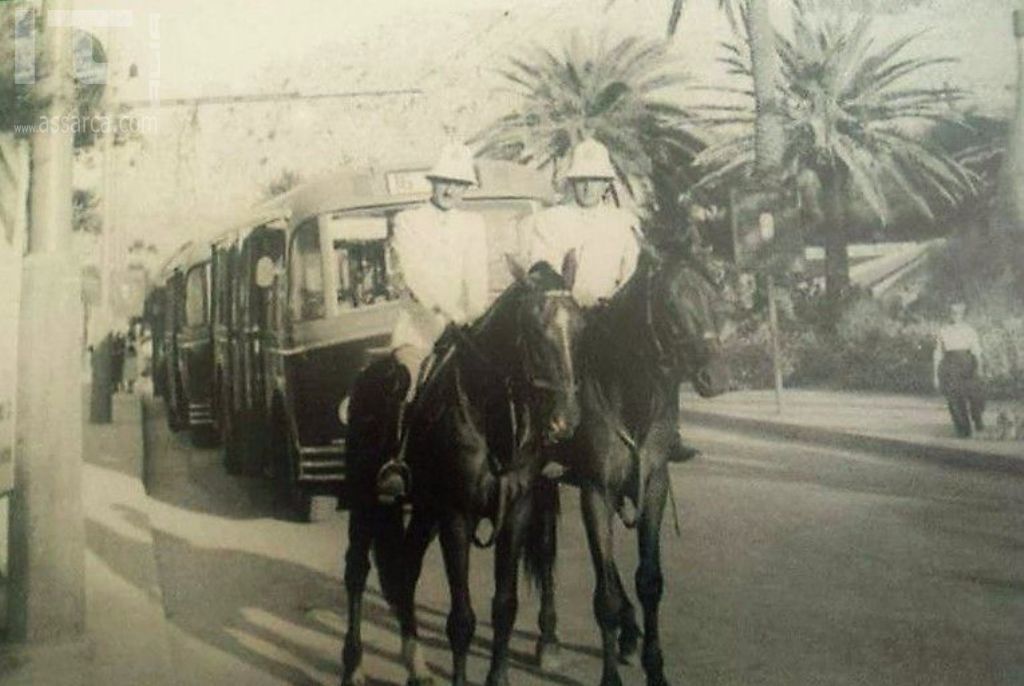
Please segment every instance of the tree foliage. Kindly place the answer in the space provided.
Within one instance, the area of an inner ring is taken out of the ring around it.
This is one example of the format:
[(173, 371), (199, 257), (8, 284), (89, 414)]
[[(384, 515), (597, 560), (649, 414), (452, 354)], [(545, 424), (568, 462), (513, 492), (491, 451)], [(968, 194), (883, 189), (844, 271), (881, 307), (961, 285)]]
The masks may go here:
[[(41, 53), (43, 24), (41, 12), (26, 12), (19, 17), (16, 11), (20, 3), (1, 3), (0, 8), (0, 132), (26, 135), (45, 113), (49, 100), (40, 95), (34, 83), (17, 83), (17, 73), (24, 65), (18, 65), (16, 40), (19, 35), (25, 39), (24, 46), (34, 45), (36, 52), (33, 63), (35, 82), (43, 78), (52, 67)], [(77, 120), (68, 123), (74, 133), (74, 145), (80, 148), (92, 145), (103, 128), (97, 119), (103, 116), (106, 74), (106, 51), (98, 38), (88, 32), (75, 29), (72, 36), (74, 56), (74, 112)]]
[(586, 42), (576, 38), (558, 53), (538, 46), (511, 60), (500, 72), (513, 92), (515, 108), (479, 132), (473, 140), (482, 144), (481, 154), (552, 169), (555, 176), (575, 144), (590, 136), (606, 145), (621, 179), (629, 190), (636, 190), (636, 183), (653, 192), (652, 209), (672, 214), (678, 210), (678, 194), (693, 181), (690, 163), (703, 144), (695, 129), (693, 113), (673, 102), (672, 93), (690, 82), (690, 76), (667, 54), (664, 44), (630, 37), (612, 45), (601, 42)]
[(103, 222), (98, 210), (99, 202), (94, 191), (87, 189), (74, 189), (72, 200), (72, 231), (95, 235), (102, 233)]
[[(669, 7), (669, 14), (667, 19), (666, 28), (667, 37), (671, 38), (675, 35), (681, 20), (683, 11), (687, 3), (687, 0), (671, 0)], [(726, 13), (732, 24), (735, 28), (736, 24), (737, 14), (743, 11), (749, 0), (716, 0), (720, 9)], [(610, 7), (616, 4), (617, 0), (608, 0), (606, 7)]]
[[(892, 199), (898, 194), (924, 216), (933, 220), (937, 211), (951, 209), (974, 191), (977, 175), (948, 152), (922, 134), (937, 124), (963, 125), (956, 104), (966, 96), (962, 90), (950, 86), (928, 87), (920, 85), (924, 71), (952, 62), (952, 58), (911, 54), (919, 34), (907, 35), (887, 43), (877, 42), (872, 33), (872, 18), (865, 14), (851, 20), (822, 10), (816, 0), (793, 0), (794, 39), (779, 38), (779, 52), (782, 68), (779, 99), (784, 119), (785, 140), (783, 176), (815, 190), (824, 213), (820, 226), (832, 258), (831, 280), (841, 289), (848, 279), (844, 214), (851, 199), (863, 201), (884, 225), (891, 219)], [(754, 110), (750, 105), (710, 106), (709, 123), (731, 127), (733, 133), (704, 151), (697, 160), (707, 171), (701, 182), (705, 187), (749, 176), (754, 164)], [(749, 55), (743, 44), (728, 43), (723, 61), (734, 74), (751, 78)]]
[(263, 197), (267, 199), (273, 198), (286, 192), (299, 185), (302, 180), (301, 174), (289, 169), (284, 169), (277, 177), (265, 185), (263, 192)]

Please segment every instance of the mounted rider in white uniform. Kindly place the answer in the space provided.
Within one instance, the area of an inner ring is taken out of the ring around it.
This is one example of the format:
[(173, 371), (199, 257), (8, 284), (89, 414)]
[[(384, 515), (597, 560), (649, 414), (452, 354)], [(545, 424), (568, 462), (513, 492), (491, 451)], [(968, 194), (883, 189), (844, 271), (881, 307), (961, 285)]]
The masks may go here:
[[(640, 220), (634, 213), (605, 202), (616, 173), (607, 148), (595, 139), (585, 139), (574, 147), (570, 166), (565, 175), (572, 192), (572, 202), (546, 209), (527, 219), (524, 230), (528, 243), (528, 266), (544, 261), (559, 270), (567, 259), (575, 259), (576, 273), (573, 293), (580, 305), (587, 309), (611, 297), (630, 279), (636, 268), (640, 252), (639, 236)], [(669, 461), (679, 462), (687, 460), (698, 454), (697, 450), (683, 443), (679, 436), (669, 453)]]
[[(468, 187), (479, 183), (472, 153), (465, 145), (452, 144), (444, 148), (437, 163), (427, 174), (432, 186), (430, 201), (397, 215), (391, 244), (393, 263), (397, 268), (403, 306), (392, 332), (391, 346), (395, 360), (409, 371), (411, 382), (406, 404), (415, 396), (422, 375), (421, 369), (448, 325), (468, 325), (486, 311), (488, 303), (488, 257), (485, 221), (480, 215), (457, 208)], [(407, 471), (401, 453), (383, 467), (378, 478), (378, 491), (382, 501), (392, 501), (405, 495), (407, 488)]]

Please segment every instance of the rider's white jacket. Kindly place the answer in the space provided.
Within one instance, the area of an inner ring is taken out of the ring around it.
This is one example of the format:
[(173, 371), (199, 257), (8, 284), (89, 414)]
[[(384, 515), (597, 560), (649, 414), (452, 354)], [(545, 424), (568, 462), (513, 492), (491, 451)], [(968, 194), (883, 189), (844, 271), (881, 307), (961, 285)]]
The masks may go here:
[(428, 202), (421, 206), (401, 213), (396, 217), (392, 246), (397, 269), (404, 284), (403, 307), (392, 333), (392, 349), (409, 345), (428, 353), (448, 322), (469, 323), (484, 312), (488, 303), (488, 260), (486, 226), (482, 217), (476, 213), (455, 209), (445, 211)]
[(611, 296), (629, 280), (636, 268), (640, 248), (634, 231), (639, 227), (639, 219), (629, 211), (606, 205), (586, 208), (573, 204), (553, 207), (526, 218), (521, 230), (526, 238), (528, 266), (540, 261), (547, 261), (557, 270), (561, 268), (566, 255), (572, 250), (576, 249), (577, 271), (573, 294), (584, 308)]

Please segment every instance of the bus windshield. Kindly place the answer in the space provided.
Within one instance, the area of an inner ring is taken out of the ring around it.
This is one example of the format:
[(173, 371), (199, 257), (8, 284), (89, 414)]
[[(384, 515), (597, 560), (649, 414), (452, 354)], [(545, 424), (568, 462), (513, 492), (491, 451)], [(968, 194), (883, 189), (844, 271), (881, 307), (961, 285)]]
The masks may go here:
[[(318, 232), (300, 230), (293, 243), (293, 314), (299, 319), (314, 319), (338, 314), (395, 300), (400, 296), (392, 279), (393, 271), (388, 243), (397, 214), (409, 206), (389, 207), (321, 215)], [(505, 254), (521, 255), (524, 247), (520, 226), (522, 219), (540, 206), (530, 199), (472, 200), (466, 202), (464, 209), (478, 213), (484, 218), (487, 230), (489, 286), (493, 298), (512, 281), (505, 262)]]

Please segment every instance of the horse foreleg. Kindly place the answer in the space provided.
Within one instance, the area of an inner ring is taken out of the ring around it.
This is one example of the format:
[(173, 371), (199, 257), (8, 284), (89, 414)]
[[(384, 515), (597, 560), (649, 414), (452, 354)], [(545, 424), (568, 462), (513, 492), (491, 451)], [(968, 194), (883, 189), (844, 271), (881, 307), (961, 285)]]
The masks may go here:
[(365, 508), (354, 508), (350, 514), (348, 532), (349, 544), (345, 558), (344, 580), (347, 594), (348, 614), (348, 627), (342, 651), (342, 686), (361, 686), (366, 681), (361, 669), (362, 654), (361, 627), (362, 601), (370, 566), (369, 553), (372, 540), (372, 519)]
[(648, 686), (667, 686), (659, 634), (659, 606), (663, 591), (663, 580), (660, 553), (660, 533), (669, 482), (667, 472), (664, 467), (659, 471), (651, 474), (641, 512), (638, 530), (639, 565), (636, 575), (636, 589), (643, 610), (644, 628), (644, 640), (641, 661), (647, 677)]
[(557, 613), (555, 604), (554, 555), (546, 567), (540, 580), (541, 592), (538, 619), (538, 625), (540, 632), (535, 651), (538, 665), (542, 671), (549, 672), (556, 671), (561, 668), (561, 644), (557, 634)]
[(508, 677), (508, 654), (509, 644), (518, 609), (518, 563), (527, 528), (530, 511), (530, 500), (522, 497), (515, 506), (508, 521), (496, 540), (494, 571), (495, 579), (495, 593), (492, 604), (493, 643), (490, 669), (487, 677), (486, 686), (507, 686), (509, 682)]
[(475, 616), (472, 608), (469, 589), (469, 560), (472, 529), (468, 518), (460, 514), (451, 514), (442, 522), (440, 536), (445, 566), (451, 594), (451, 607), (447, 622), (446, 629), (453, 656), (453, 686), (466, 686), (466, 665), (469, 647), (475, 631)]
[(561, 647), (557, 632), (557, 613), (555, 601), (555, 563), (557, 554), (558, 486), (556, 482), (542, 480), (535, 484), (530, 513), (530, 523), (525, 543), (526, 571), (540, 587), (540, 605), (538, 617), (539, 636), (535, 649), (536, 660), (541, 670), (547, 672), (557, 671), (561, 665)]
[(615, 570), (615, 582), (619, 590), (621, 601), (621, 609), (619, 617), (619, 624), (620, 630), (618, 640), (619, 659), (622, 663), (630, 664), (637, 653), (641, 631), (636, 618), (636, 611), (626, 592), (621, 576), (616, 565)]
[(434, 535), (436, 519), (415, 510), (402, 543), (402, 557), (401, 582), (395, 598), (394, 608), (399, 621), (402, 641), (402, 658), (408, 674), (407, 686), (427, 686), (433, 683), (429, 670), (423, 657), (418, 638), (418, 626), (415, 605), (415, 593), (421, 573), (424, 556)]
[(581, 508), (596, 578), (596, 586), (593, 601), (595, 614), (602, 638), (603, 662), (601, 686), (621, 686), (622, 682), (618, 672), (618, 652), (616, 644), (616, 636), (622, 609), (622, 596), (620, 586), (616, 581), (617, 572), (614, 564), (613, 553), (612, 518), (613, 511), (604, 494), (585, 487), (581, 492)]

